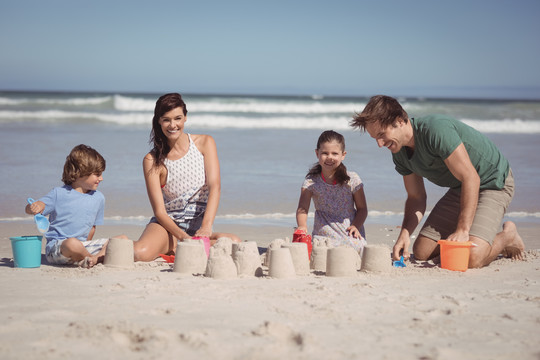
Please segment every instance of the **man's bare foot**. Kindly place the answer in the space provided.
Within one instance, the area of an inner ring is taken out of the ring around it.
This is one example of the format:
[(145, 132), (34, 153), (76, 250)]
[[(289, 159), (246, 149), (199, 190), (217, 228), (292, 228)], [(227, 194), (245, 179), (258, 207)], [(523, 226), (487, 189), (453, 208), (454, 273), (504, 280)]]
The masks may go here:
[(523, 241), (517, 230), (516, 226), (512, 221), (508, 221), (503, 224), (503, 232), (507, 233), (509, 238), (511, 239), (505, 248), (503, 249), (502, 254), (504, 257), (511, 258), (514, 260), (523, 260), (525, 247)]

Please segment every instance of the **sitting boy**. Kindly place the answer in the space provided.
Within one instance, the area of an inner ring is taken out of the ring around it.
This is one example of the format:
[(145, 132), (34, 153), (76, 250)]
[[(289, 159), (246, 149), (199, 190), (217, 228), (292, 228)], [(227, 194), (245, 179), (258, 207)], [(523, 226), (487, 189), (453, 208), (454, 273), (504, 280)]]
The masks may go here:
[[(99, 183), (103, 180), (102, 175), (106, 165), (104, 158), (94, 149), (82, 144), (75, 147), (66, 158), (62, 178), (64, 186), (54, 188), (46, 195), (25, 208), (26, 213), (33, 215), (41, 213), (45, 216), (49, 215), (50, 226), (45, 235), (47, 241), (46, 248), (46, 258), (50, 264), (76, 264), (88, 268), (92, 267), (99, 262), (103, 262), (108, 240), (107, 238), (92, 240), (97, 226), (103, 224), (105, 198), (101, 192), (97, 190)], [(127, 238), (124, 234), (116, 237)]]

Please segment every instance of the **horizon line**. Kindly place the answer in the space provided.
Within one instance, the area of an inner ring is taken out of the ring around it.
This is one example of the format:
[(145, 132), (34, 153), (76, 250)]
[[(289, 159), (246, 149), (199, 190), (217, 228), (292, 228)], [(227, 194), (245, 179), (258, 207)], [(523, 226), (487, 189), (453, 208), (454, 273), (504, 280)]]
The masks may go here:
[[(513, 101), (536, 102), (540, 101), (540, 95), (532, 95), (531, 97), (505, 96), (490, 96), (484, 95), (470, 96), (434, 95), (430, 96), (410, 94), (394, 94), (391, 92), (378, 92), (368, 95), (359, 93), (358, 95), (347, 94), (301, 93), (296, 94), (284, 92), (282, 93), (271, 93), (255, 92), (251, 93), (243, 92), (185, 92), (177, 91), (183, 95), (188, 96), (209, 96), (232, 97), (241, 97), (292, 98), (312, 98), (313, 100), (332, 99), (368, 99), (372, 96), (382, 94), (394, 97), (398, 99), (435, 100), (440, 100), (483, 101)], [(140, 91), (128, 90), (124, 91), (120, 90), (67, 90), (23, 89), (0, 89), (0, 93), (21, 93), (56, 94), (72, 94), (127, 95), (154, 95), (158, 96), (165, 93), (175, 91)]]

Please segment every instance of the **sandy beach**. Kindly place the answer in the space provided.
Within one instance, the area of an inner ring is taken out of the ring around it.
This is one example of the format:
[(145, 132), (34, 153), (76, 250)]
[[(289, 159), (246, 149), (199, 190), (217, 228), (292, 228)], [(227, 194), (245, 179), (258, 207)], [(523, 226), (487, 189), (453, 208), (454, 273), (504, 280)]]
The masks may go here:
[[(538, 359), (540, 355), (538, 336), (540, 328), (540, 251), (537, 235), (539, 229), (534, 225), (522, 225), (520, 230), (528, 249), (526, 261), (497, 260), (486, 268), (455, 272), (442, 269), (434, 262), (409, 262), (406, 268), (393, 268), (387, 273), (358, 272), (355, 277), (328, 277), (317, 274), (287, 279), (244, 277), (226, 280), (172, 273), (172, 265), (162, 262), (136, 263), (134, 269), (127, 270), (98, 265), (91, 269), (43, 265), (34, 269), (13, 268), (10, 236), (36, 234), (33, 224), (2, 223), (0, 245), (0, 283), (3, 299), (0, 312), (0, 351), (3, 359), (81, 359), (102, 358), (161, 359), (166, 357), (188, 359), (396, 359)], [(235, 231), (246, 240), (255, 240), (262, 248), (275, 238), (289, 236), (290, 228), (232, 227), (224, 231)], [(369, 225), (370, 242), (391, 244), (398, 229), (381, 225)], [(103, 237), (124, 233), (132, 238), (139, 237), (141, 226), (100, 226), (96, 235)]]

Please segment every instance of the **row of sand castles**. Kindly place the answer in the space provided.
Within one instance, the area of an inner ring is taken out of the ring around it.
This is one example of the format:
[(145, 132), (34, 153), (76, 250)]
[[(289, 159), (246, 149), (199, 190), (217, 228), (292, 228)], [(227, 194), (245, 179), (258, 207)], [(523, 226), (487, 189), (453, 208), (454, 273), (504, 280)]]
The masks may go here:
[[(324, 273), (331, 277), (355, 276), (359, 270), (370, 272), (388, 272), (391, 268), (390, 248), (383, 245), (367, 245), (363, 250), (362, 255), (350, 247), (343, 246), (335, 247), (330, 246), (327, 241), (314, 239), (311, 257), (305, 242), (291, 242), (287, 239), (276, 239), (271, 242), (265, 254), (260, 255), (256, 241), (247, 241), (240, 243), (234, 243), (230, 238), (222, 237), (209, 249), (209, 255), (206, 253), (203, 240), (190, 239), (178, 242), (174, 261), (173, 272), (184, 274), (195, 275), (203, 274), (208, 277), (219, 279), (242, 277), (262, 276), (266, 274), (273, 278), (290, 278), (309, 275), (313, 271), (318, 274)], [(133, 267), (133, 260), (129, 255), (132, 248), (132, 241), (124, 239), (111, 239), (105, 257), (104, 265), (119, 267)]]

